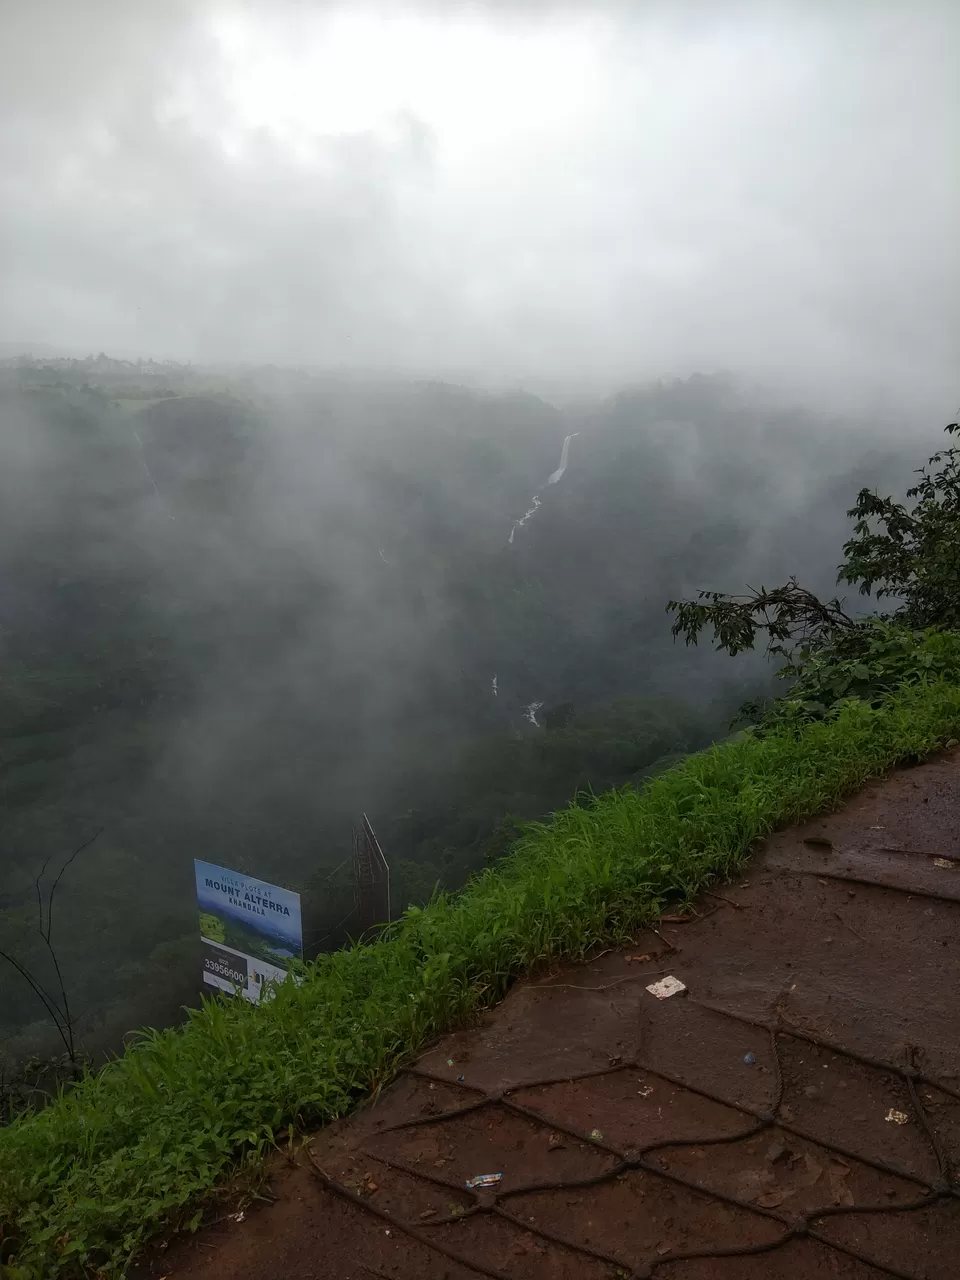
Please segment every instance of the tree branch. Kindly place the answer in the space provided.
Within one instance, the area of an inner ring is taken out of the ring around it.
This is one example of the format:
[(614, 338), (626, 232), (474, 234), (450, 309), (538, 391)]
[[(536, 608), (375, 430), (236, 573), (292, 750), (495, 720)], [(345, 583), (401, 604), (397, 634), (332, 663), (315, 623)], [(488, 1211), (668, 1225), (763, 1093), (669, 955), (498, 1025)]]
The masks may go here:
[(65, 872), (80, 853), (90, 846), (97, 839), (104, 829), (101, 827), (93, 836), (76, 849), (66, 861), (57, 876), (51, 888), (48, 896), (46, 940), (49, 946), (52, 924), (52, 911), (55, 892)]

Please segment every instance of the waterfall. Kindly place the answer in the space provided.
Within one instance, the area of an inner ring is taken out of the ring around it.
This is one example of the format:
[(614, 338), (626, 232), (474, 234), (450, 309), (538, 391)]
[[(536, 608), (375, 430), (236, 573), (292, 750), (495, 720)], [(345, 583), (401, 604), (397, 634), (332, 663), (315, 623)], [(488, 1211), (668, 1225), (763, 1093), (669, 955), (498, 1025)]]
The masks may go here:
[[(570, 443), (573, 438), (579, 435), (578, 431), (566, 436), (562, 446), (560, 462), (558, 468), (548, 477), (544, 487), (556, 484), (563, 476), (567, 470), (568, 464)], [(511, 529), (508, 539), (508, 544), (513, 544), (516, 531), (528, 522), (532, 516), (541, 505), (541, 500), (539, 494), (535, 494), (532, 499), (532, 506), (523, 517), (516, 521)]]

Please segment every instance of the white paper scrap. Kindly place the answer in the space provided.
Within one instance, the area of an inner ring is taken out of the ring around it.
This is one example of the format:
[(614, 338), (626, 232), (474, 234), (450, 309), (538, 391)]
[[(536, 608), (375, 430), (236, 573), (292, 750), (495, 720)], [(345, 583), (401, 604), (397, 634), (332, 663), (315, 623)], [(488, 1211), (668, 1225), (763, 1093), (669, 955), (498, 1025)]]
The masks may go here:
[(657, 982), (647, 986), (646, 990), (659, 999), (664, 999), (686, 991), (686, 985), (675, 977), (670, 975)]

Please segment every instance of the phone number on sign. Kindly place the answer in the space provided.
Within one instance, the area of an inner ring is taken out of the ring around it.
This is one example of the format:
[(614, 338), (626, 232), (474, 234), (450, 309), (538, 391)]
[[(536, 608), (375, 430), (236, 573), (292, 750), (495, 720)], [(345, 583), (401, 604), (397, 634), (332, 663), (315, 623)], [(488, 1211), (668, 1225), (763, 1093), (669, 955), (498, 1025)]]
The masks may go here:
[(225, 978), (233, 982), (245, 985), (247, 978), (246, 974), (222, 962), (206, 957), (204, 961), (206, 970), (217, 976)]

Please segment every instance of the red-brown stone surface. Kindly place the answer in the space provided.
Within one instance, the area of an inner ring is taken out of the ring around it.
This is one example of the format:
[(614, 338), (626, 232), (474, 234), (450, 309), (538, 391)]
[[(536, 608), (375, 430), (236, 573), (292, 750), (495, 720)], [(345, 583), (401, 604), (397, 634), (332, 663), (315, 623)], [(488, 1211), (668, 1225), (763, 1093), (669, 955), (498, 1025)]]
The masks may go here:
[[(871, 785), (836, 814), (777, 834), (759, 848), (742, 880), (703, 900), (688, 923), (665, 922), (626, 950), (521, 983), (478, 1026), (446, 1036), (376, 1100), (318, 1135), (294, 1164), (278, 1161), (270, 1179), (271, 1199), (190, 1237), (153, 1250), (136, 1274), (180, 1280), (371, 1280), (467, 1280), (478, 1275), (533, 1280), (591, 1280), (651, 1276), (659, 1280), (877, 1280), (954, 1280), (960, 1272), (960, 760), (956, 752)], [(645, 987), (669, 973), (684, 981), (687, 992), (659, 1002)], [(467, 1179), (493, 1171), (504, 1175), (494, 1191), (468, 1192)]]

